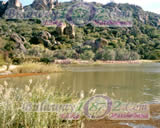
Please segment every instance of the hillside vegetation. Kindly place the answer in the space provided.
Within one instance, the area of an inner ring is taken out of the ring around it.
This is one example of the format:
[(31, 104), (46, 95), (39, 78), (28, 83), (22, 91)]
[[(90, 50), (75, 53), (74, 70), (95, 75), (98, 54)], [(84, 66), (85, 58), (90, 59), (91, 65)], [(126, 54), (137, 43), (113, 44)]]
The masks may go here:
[[(133, 27), (97, 27), (90, 24), (83, 26), (76, 26), (73, 31), (75, 32), (75, 37), (72, 37), (68, 34), (59, 34), (56, 27), (52, 26), (48, 27), (42, 25), (40, 20), (36, 19), (28, 20), (6, 20), (2, 18), (0, 20), (0, 37), (4, 40), (0, 40), (1, 45), (4, 44), (4, 46), (0, 48), (5, 51), (9, 51), (9, 57), (12, 59), (13, 63), (19, 64), (25, 61), (39, 61), (48, 63), (52, 62), (56, 59), (68, 59), (66, 58), (89, 60), (126, 60), (149, 59), (156, 60), (160, 59), (160, 23), (159, 21), (160, 15), (148, 12), (143, 11), (140, 7), (132, 5), (126, 4), (116, 4), (112, 3), (104, 5), (92, 3), (102, 8), (107, 8), (111, 9), (117, 7), (121, 10), (128, 10), (132, 11), (133, 17)], [(60, 11), (63, 8), (67, 8), (71, 3), (69, 2), (60, 4), (56, 9)], [(17, 39), (21, 41), (17, 43)]]

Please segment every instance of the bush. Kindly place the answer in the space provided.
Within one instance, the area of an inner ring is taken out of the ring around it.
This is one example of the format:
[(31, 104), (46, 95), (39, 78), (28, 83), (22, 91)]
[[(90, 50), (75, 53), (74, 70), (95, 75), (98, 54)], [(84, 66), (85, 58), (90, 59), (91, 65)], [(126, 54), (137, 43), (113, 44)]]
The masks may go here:
[(104, 50), (100, 50), (96, 52), (96, 54), (95, 59), (100, 60), (115, 60), (115, 55), (116, 55), (114, 50), (108, 49), (106, 50), (102, 49)]
[(129, 51), (128, 51), (125, 49), (116, 49), (116, 60), (130, 60), (130, 56)]
[(12, 58), (12, 63), (17, 65), (23, 63), (25, 61), (25, 57), (24, 53), (18, 50), (15, 50), (12, 54), (11, 60)]
[(130, 60), (139, 60), (140, 59), (140, 55), (136, 52), (132, 51), (130, 53)]
[(1, 52), (0, 55), (0, 66), (5, 65), (3, 64), (7, 64), (6, 63), (4, 59), (4, 56)]
[(74, 50), (70, 49), (63, 49), (59, 50), (55, 50), (54, 53), (53, 57), (59, 59), (65, 59), (69, 58), (78, 59), (79, 57), (78, 53)]
[(104, 61), (105, 60), (115, 60), (115, 56), (116, 54), (114, 50), (105, 50), (102, 57)]
[(54, 51), (53, 57), (57, 58), (58, 59), (67, 59), (66, 51), (62, 50), (58, 50)]
[(149, 56), (149, 59), (154, 60), (159, 60), (160, 58), (160, 50), (156, 50), (158, 51), (154, 50), (156, 51), (151, 52)]
[(82, 60), (93, 60), (95, 56), (95, 54), (90, 50), (85, 50), (84, 53), (81, 54), (80, 57)]
[(138, 53), (134, 51), (129, 51), (125, 49), (116, 49), (116, 60), (136, 60), (140, 59), (140, 57)]
[(5, 45), (4, 48), (5, 50), (10, 51), (14, 50), (15, 48), (14, 44), (16, 44), (12, 41), (8, 41)]
[(24, 62), (24, 59), (19, 58), (17, 57), (18, 58), (13, 58), (12, 61), (13, 64), (18, 65)]
[(52, 59), (50, 58), (44, 58), (46, 57), (42, 58), (41, 57), (40, 62), (43, 62), (47, 64), (51, 62), (55, 62), (54, 61), (53, 57)]

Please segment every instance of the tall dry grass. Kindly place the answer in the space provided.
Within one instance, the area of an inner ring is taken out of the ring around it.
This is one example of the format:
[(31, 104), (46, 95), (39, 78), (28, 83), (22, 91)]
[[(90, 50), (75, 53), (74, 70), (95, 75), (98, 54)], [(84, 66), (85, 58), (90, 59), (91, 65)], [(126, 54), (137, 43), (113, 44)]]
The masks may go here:
[(61, 66), (55, 64), (51, 64), (37, 63), (27, 62), (29, 63), (25, 63), (12, 70), (10, 70), (14, 73), (48, 73), (61, 72), (63, 71), (61, 67)]
[(48, 87), (49, 76), (48, 75), (45, 82), (37, 82), (34, 86), (31, 78), (26, 84), (24, 89), (14, 88), (11, 87), (7, 81), (4, 81), (4, 85), (0, 85), (0, 128), (71, 128), (73, 127), (80, 128), (82, 124), (82, 120), (74, 121), (66, 121), (59, 118), (58, 117), (56, 113), (52, 112), (24, 112), (22, 109), (22, 104), (25, 103), (30, 102), (35, 103), (46, 102), (51, 103), (55, 102), (60, 103), (70, 103), (74, 102), (78, 99), (74, 93), (69, 93), (68, 90), (61, 91), (56, 87)]

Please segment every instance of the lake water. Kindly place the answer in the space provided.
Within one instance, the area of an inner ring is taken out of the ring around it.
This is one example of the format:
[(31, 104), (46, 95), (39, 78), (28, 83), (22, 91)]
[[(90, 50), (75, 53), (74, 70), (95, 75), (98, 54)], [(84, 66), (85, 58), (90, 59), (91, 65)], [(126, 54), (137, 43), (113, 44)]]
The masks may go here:
[[(126, 101), (139, 102), (156, 103), (160, 103), (160, 63), (149, 63), (147, 64), (116, 64), (112, 65), (108, 64), (104, 65), (96, 65), (92, 66), (88, 65), (73, 65), (63, 66), (69, 71), (67, 72), (61, 73), (57, 73), (49, 74), (51, 79), (48, 81), (49, 85), (50, 86), (55, 86), (63, 90), (69, 89), (70, 92), (74, 91), (79, 92), (83, 90), (86, 96), (90, 89), (96, 89), (96, 93), (99, 94), (106, 94), (111, 97), (118, 100)], [(34, 83), (38, 82), (42, 83), (47, 81), (46, 79), (46, 75), (43, 75), (39, 76), (34, 76), (24, 77), (10, 78), (0, 79), (0, 83), (3, 84), (4, 81), (6, 81), (13, 87), (23, 88), (26, 84), (28, 84), (29, 79), (33, 79), (33, 84), (31, 85), (34, 85)]]

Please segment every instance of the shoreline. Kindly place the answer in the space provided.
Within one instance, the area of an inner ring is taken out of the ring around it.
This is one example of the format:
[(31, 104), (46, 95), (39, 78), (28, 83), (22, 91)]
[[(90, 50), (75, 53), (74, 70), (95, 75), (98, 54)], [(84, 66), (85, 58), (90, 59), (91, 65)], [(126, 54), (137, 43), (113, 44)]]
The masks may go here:
[(55, 60), (55, 62), (53, 63), (58, 64), (94, 64), (92, 65), (99, 64), (135, 64), (150, 63), (160, 63), (160, 60), (125, 60), (127, 61), (123, 60), (125, 61), (121, 60), (123, 61), (117, 61), (115, 60), (111, 61), (113, 60), (109, 61), (111, 60), (105, 61), (99, 60), (95, 61), (91, 60), (78, 60), (70, 59), (67, 59), (63, 60)]
[[(56, 61), (52, 64), (62, 65), (66, 65), (64, 64), (69, 65), (71, 64), (76, 65), (98, 65), (111, 64), (109, 65), (114, 64), (136, 64), (151, 63), (160, 63), (160, 60), (138, 60), (122, 61), (101, 61), (81, 60), (66, 59), (64, 60), (54, 60)], [(11, 65), (8, 71), (6, 71), (6, 66), (2, 66), (0, 69), (0, 80), (1, 78), (14, 77), (20, 77), (27, 76), (42, 75), (50, 73), (48, 72), (49, 73), (46, 72), (42, 73), (44, 72), (40, 73), (39, 72), (31, 73), (13, 73), (12, 70), (17, 68), (22, 65)]]

